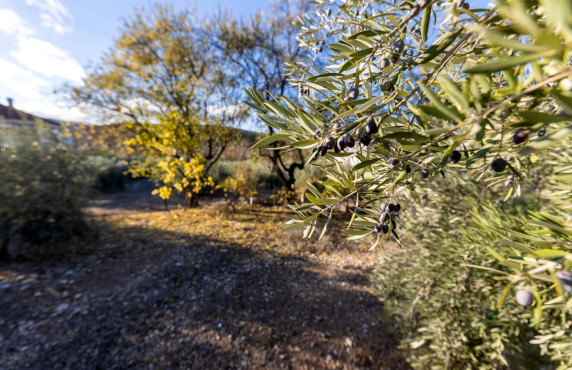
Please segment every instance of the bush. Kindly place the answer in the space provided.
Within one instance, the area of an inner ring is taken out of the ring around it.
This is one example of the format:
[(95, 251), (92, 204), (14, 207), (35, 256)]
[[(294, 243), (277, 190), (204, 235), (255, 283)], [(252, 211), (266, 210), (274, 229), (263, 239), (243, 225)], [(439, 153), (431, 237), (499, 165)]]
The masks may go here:
[(67, 145), (59, 142), (54, 134), (40, 124), (37, 127), (19, 130), (10, 135), (0, 149), (0, 171), (2, 178), (0, 185), (0, 228), (1, 232), (0, 241), (2, 258), (8, 258), (8, 247), (12, 255), (40, 255), (50, 253), (74, 237), (84, 235), (87, 229), (81, 209), (93, 189), (93, 180), (90, 169), (82, 158)]
[[(423, 200), (417, 203), (412, 200), (404, 205), (403, 218), (407, 220), (400, 229), (404, 249), (389, 250), (372, 280), (377, 294), (384, 303), (385, 310), (397, 323), (401, 347), (409, 353), (409, 359), (413, 367), (423, 369), (433, 367), (453, 369), (460, 368), (496, 368), (506, 366), (521, 368), (538, 368), (543, 362), (539, 348), (528, 343), (535, 333), (529, 326), (529, 320), (522, 314), (524, 310), (512, 299), (507, 299), (504, 305), (498, 306), (498, 298), (503, 290), (503, 283), (490, 273), (503, 267), (488, 251), (485, 243), (470, 241), (469, 235), (476, 226), (475, 216), (494, 218), (491, 212), (499, 207), (486, 202), (487, 197), (496, 197), (494, 193), (476, 185), (448, 175), (446, 179), (436, 180), (416, 192)], [(505, 219), (511, 219), (533, 205), (515, 201), (505, 205), (500, 211)]]
[(211, 170), (210, 174), (215, 183), (223, 183), (228, 178), (232, 176), (237, 170), (245, 171), (252, 174), (251, 180), (255, 182), (255, 185), (269, 188), (281, 186), (281, 183), (275, 174), (267, 164), (261, 161), (252, 159), (235, 161), (229, 160), (221, 160), (216, 163)]
[(107, 157), (101, 155), (99, 156), (88, 156), (87, 161), (88, 165), (92, 168), (95, 174), (95, 188), (101, 191), (106, 191), (115, 189), (124, 190), (125, 184), (128, 178), (127, 174), (128, 168), (125, 161)]

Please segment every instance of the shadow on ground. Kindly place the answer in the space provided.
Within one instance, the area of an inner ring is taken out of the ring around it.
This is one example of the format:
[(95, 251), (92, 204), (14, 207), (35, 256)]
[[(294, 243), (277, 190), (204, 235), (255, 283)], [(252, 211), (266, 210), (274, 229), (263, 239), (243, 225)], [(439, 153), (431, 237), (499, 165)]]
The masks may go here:
[[(139, 225), (119, 228), (112, 224), (102, 224), (99, 233), (114, 235), (136, 235), (130, 240), (112, 237), (91, 256), (79, 256), (43, 265), (28, 263), (0, 267), (0, 313), (0, 368), (183, 368), (202, 369), (235, 368), (240, 369), (263, 368), (346, 368), (397, 369), (408, 367), (391, 334), (376, 318), (382, 311), (382, 305), (368, 290), (368, 267), (349, 264), (332, 265), (312, 256), (250, 248), (243, 243), (229, 242), (229, 238), (217, 238), (155, 230)], [(161, 237), (149, 239), (155, 233)]]

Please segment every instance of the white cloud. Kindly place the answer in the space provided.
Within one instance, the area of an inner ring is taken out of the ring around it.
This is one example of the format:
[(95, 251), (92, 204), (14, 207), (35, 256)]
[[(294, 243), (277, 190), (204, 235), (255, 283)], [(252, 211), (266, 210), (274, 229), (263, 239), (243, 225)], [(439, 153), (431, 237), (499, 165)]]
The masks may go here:
[(16, 13), (8, 9), (0, 9), (0, 32), (3, 32), (13, 36), (26, 36), (35, 34), (34, 30), (30, 28), (25, 25), (23, 19), (19, 17)]
[(42, 20), (41, 25), (47, 28), (51, 28), (60, 33), (68, 32), (72, 29), (65, 23), (74, 19), (66, 7), (58, 0), (26, 0), (27, 5), (38, 7), (43, 12), (39, 15)]
[(31, 71), (22, 68), (14, 63), (0, 57), (0, 90), (4, 96), (21, 97), (25, 97), (29, 99), (40, 99), (44, 94), (41, 92), (50, 88), (50, 82), (39, 77)]
[(83, 68), (67, 51), (63, 50), (48, 42), (32, 37), (18, 37), (18, 44), (19, 50), (10, 53), (21, 65), (35, 72), (48, 77), (58, 77), (75, 82), (81, 82), (81, 78), (86, 74)]

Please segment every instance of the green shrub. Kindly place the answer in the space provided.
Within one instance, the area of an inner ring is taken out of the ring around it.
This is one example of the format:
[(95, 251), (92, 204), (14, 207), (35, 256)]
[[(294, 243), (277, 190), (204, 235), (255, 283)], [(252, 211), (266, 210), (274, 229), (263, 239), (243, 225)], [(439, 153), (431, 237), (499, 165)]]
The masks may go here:
[(107, 157), (107, 156), (100, 155), (98, 156), (91, 156), (87, 158), (87, 163), (93, 170), (95, 174), (95, 188), (102, 191), (117, 189), (120, 190), (124, 190), (125, 184), (128, 178), (127, 174), (128, 168), (125, 161)]
[(229, 160), (221, 160), (216, 163), (210, 171), (210, 175), (217, 184), (223, 183), (227, 178), (232, 176), (236, 171), (240, 169), (244, 171), (253, 173), (255, 181), (259, 186), (271, 188), (275, 186), (282, 186), (277, 176), (269, 167), (267, 163), (257, 160), (249, 159), (247, 160), (241, 160), (237, 161)]
[[(501, 366), (536, 368), (542, 363), (539, 348), (528, 343), (534, 333), (527, 318), (522, 316), (523, 308), (516, 305), (513, 298), (498, 308), (497, 303), (504, 284), (490, 272), (502, 268), (497, 260), (487, 252), (485, 244), (468, 240), (467, 236), (475, 226), (474, 215), (486, 215), (499, 207), (486, 202), (486, 198), (495, 197), (494, 193), (474, 184), (465, 182), (448, 174), (446, 179), (434, 180), (425, 187), (417, 189), (418, 203), (413, 201), (403, 204), (402, 221), (399, 226), (404, 249), (389, 249), (373, 279), (376, 293), (384, 303), (385, 310), (397, 323), (401, 346), (408, 351), (411, 364), (416, 368), (497, 368)], [(514, 201), (499, 210), (506, 219), (521, 214), (526, 207), (532, 205)]]
[(58, 142), (56, 136), (39, 123), (38, 127), (20, 128), (3, 143), (0, 152), (0, 171), (2, 178), (0, 185), (0, 237), (1, 257), (8, 258), (8, 252), (13, 255), (27, 255), (33, 257), (53, 252), (74, 237), (84, 235), (87, 229), (81, 209), (93, 189), (93, 177), (89, 167), (81, 157), (72, 150), (68, 145)]

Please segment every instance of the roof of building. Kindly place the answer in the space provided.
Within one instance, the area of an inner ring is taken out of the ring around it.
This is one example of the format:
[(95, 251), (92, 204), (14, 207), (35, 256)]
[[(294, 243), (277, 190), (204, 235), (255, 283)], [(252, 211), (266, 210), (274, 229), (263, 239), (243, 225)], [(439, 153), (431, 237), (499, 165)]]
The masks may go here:
[(11, 105), (7, 106), (0, 103), (0, 117), (3, 117), (5, 119), (16, 120), (20, 120), (30, 122), (36, 122), (37, 120), (41, 120), (48, 124), (55, 125), (59, 125), (61, 124), (57, 121), (36, 116), (29, 113), (18, 110)]

